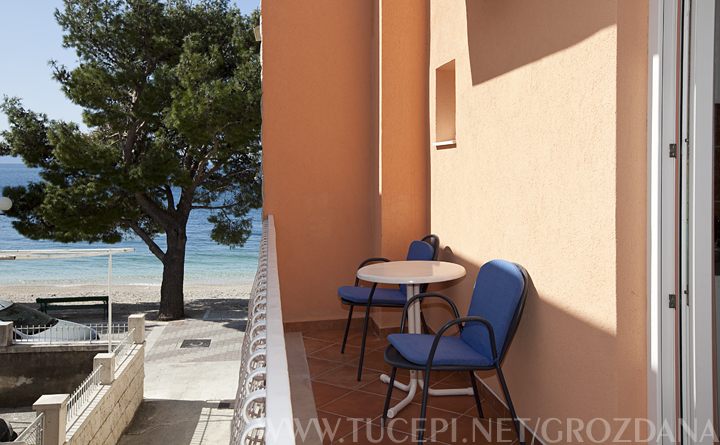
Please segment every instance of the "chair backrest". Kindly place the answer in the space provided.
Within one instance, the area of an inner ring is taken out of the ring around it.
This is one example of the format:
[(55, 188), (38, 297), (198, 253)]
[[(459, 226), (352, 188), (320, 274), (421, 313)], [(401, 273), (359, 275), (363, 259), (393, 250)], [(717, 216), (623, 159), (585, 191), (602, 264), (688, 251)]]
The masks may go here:
[[(419, 241), (415, 240), (417, 241), (412, 241), (408, 249), (406, 260), (411, 261), (428, 261), (433, 260), (433, 255), (435, 254), (435, 250), (432, 245), (424, 241)], [(406, 291), (406, 285), (400, 285), (400, 289), (405, 295)]]
[(423, 241), (431, 245), (433, 248), (434, 253), (433, 254), (433, 260), (437, 260), (439, 253), (439, 238), (437, 235), (433, 234), (429, 234), (422, 238), (422, 242)]
[[(432, 260), (437, 260), (439, 255), (439, 244), (440, 244), (438, 235), (433, 234), (429, 234), (422, 238), (422, 242), (423, 241), (429, 244), (433, 247), (433, 255)], [(424, 284), (420, 286), (420, 292), (426, 292), (430, 284)]]
[(416, 241), (411, 242), (407, 252), (406, 260), (419, 260), (428, 261), (433, 259), (434, 254), (435, 250), (432, 245), (424, 241)]
[[(493, 328), (497, 345), (498, 359), (502, 360), (509, 344), (517, 329), (524, 307), (527, 295), (529, 278), (525, 270), (522, 266), (503, 260), (492, 260), (481, 267), (477, 276), (468, 313), (469, 316), (479, 316), (489, 321)], [(472, 347), (488, 357), (492, 357), (491, 346), (486, 328), (478, 323), (467, 323), (461, 334), (461, 338)]]

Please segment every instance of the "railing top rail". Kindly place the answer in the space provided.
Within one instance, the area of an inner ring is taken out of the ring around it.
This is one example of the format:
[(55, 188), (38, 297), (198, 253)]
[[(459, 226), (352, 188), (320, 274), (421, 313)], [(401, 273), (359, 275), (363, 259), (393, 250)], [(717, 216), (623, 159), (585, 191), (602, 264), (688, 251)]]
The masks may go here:
[(116, 370), (120, 368), (123, 363), (125, 362), (129, 355), (132, 350), (134, 344), (133, 339), (135, 328), (131, 328), (126, 334), (115, 346), (113, 350), (115, 354), (115, 366)]
[(38, 444), (42, 444), (43, 425), (44, 419), (44, 413), (40, 413), (31, 423), (31, 424), (22, 431), (15, 440), (15, 442), (22, 442), (33, 445)]
[(67, 408), (67, 424), (66, 428), (69, 429), (73, 426), (75, 421), (83, 412), (94, 397), (101, 384), (99, 376), (103, 366), (101, 365), (95, 368), (73, 392), (68, 399)]
[(267, 443), (289, 444), (294, 443), (293, 415), (290, 394), (290, 385), (287, 356), (283, 324), (276, 244), (276, 236), (273, 216), (268, 214), (267, 221), (267, 307), (266, 311), (267, 333), (267, 375), (266, 389), (267, 393), (266, 404), (266, 433)]
[(66, 324), (44, 325), (13, 325), (13, 343), (46, 343), (50, 344), (55, 343), (92, 343), (107, 342), (109, 337), (113, 342), (121, 340), (128, 331), (128, 322), (113, 323), (109, 326), (105, 323)]

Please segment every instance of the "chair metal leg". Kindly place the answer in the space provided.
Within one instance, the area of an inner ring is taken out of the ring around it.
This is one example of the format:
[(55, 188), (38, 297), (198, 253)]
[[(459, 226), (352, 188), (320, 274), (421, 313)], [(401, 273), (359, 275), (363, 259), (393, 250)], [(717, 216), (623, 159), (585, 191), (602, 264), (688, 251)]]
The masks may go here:
[(384, 427), (386, 422), (390, 403), (395, 381), (396, 376), (397, 372), (397, 367), (392, 367), (390, 376), (390, 380), (388, 384), (388, 388), (384, 405), (382, 417), (382, 426)]
[(477, 408), (479, 417), (484, 419), (484, 415), (482, 407), (476, 379), (474, 371), (469, 371), (470, 378)]
[(418, 425), (419, 425), (417, 441), (418, 444), (424, 444), (424, 438), (426, 419), (426, 413), (430, 384), (430, 370), (426, 369), (424, 377), (423, 391), (422, 395), (421, 408), (419, 420)]
[(351, 303), (350, 307), (347, 323), (346, 325), (342, 343), (341, 350), (341, 354), (344, 354), (347, 339), (352, 319), (352, 318), (354, 307), (353, 303), (352, 305)]
[(364, 320), (362, 338), (361, 345), (361, 349), (358, 367), (357, 376), (357, 381), (361, 381), (365, 350), (367, 333), (369, 321), (369, 315), (371, 306), (367, 304), (366, 308), (366, 312)]
[(508, 387), (501, 369), (499, 365), (497, 365), (496, 370), (505, 398), (511, 414), (520, 445), (526, 445), (521, 434), (520, 425), (509, 391)]

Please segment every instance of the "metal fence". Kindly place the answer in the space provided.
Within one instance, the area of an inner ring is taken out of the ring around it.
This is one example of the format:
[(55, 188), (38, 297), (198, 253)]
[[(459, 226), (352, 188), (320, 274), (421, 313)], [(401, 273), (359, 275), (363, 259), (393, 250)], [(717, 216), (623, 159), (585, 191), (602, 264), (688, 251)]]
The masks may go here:
[(22, 325), (13, 327), (13, 342), (17, 344), (30, 343), (41, 343), (45, 344), (60, 343), (68, 343), (83, 342), (98, 343), (107, 342), (109, 335), (112, 342), (122, 340), (128, 331), (128, 323), (114, 323), (108, 327), (108, 323), (102, 323), (80, 324), (60, 321), (54, 325)]
[(15, 442), (21, 442), (27, 445), (43, 445), (44, 418), (44, 414), (40, 413), (27, 428), (24, 429), (18, 436)]
[(88, 405), (92, 402), (100, 390), (102, 386), (100, 377), (100, 373), (103, 368), (102, 365), (94, 369), (90, 374), (74, 391), (71, 395), (67, 404), (67, 415), (66, 422), (68, 430), (80, 416)]
[(290, 388), (281, 309), (273, 217), (269, 216), (263, 223), (263, 235), (260, 245), (258, 268), (253, 285), (248, 306), (248, 320), (242, 347), (242, 361), (230, 442), (231, 445), (283, 444), (294, 442)]
[(135, 329), (133, 328), (125, 334), (125, 335), (115, 346), (113, 350), (115, 354), (115, 370), (119, 369), (129, 355), (133, 348), (134, 342), (133, 338)]

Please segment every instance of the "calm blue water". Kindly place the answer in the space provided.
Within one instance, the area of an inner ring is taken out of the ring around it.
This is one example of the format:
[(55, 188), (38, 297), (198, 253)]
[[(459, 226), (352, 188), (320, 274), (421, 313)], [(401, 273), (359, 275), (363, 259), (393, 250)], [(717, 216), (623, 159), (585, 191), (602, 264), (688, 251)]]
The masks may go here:
[[(207, 221), (207, 210), (193, 210), (188, 225), (188, 239), (186, 261), (186, 283), (202, 284), (225, 283), (247, 283), (252, 281), (257, 265), (257, 257), (262, 228), (260, 211), (252, 211), (253, 225), (252, 235), (243, 247), (232, 249), (226, 246), (219, 245), (210, 239), (211, 226)], [(12, 228), (11, 219), (0, 213), (0, 250), (11, 249), (36, 249), (102, 247), (135, 247), (134, 253), (113, 256), (113, 282), (125, 284), (160, 284), (162, 271), (161, 262), (150, 252), (142, 241), (136, 238), (130, 238), (114, 245), (80, 243), (66, 244), (49, 241), (35, 241), (24, 238)], [(107, 277), (107, 259), (95, 258), (66, 260), (0, 261), (0, 285), (63, 283), (74, 283), (78, 282), (90, 284), (102, 283)], [(37, 179), (37, 171), (18, 164), (0, 164), (0, 191), (7, 185), (22, 185)], [(159, 236), (156, 242), (164, 248), (164, 236)]]

